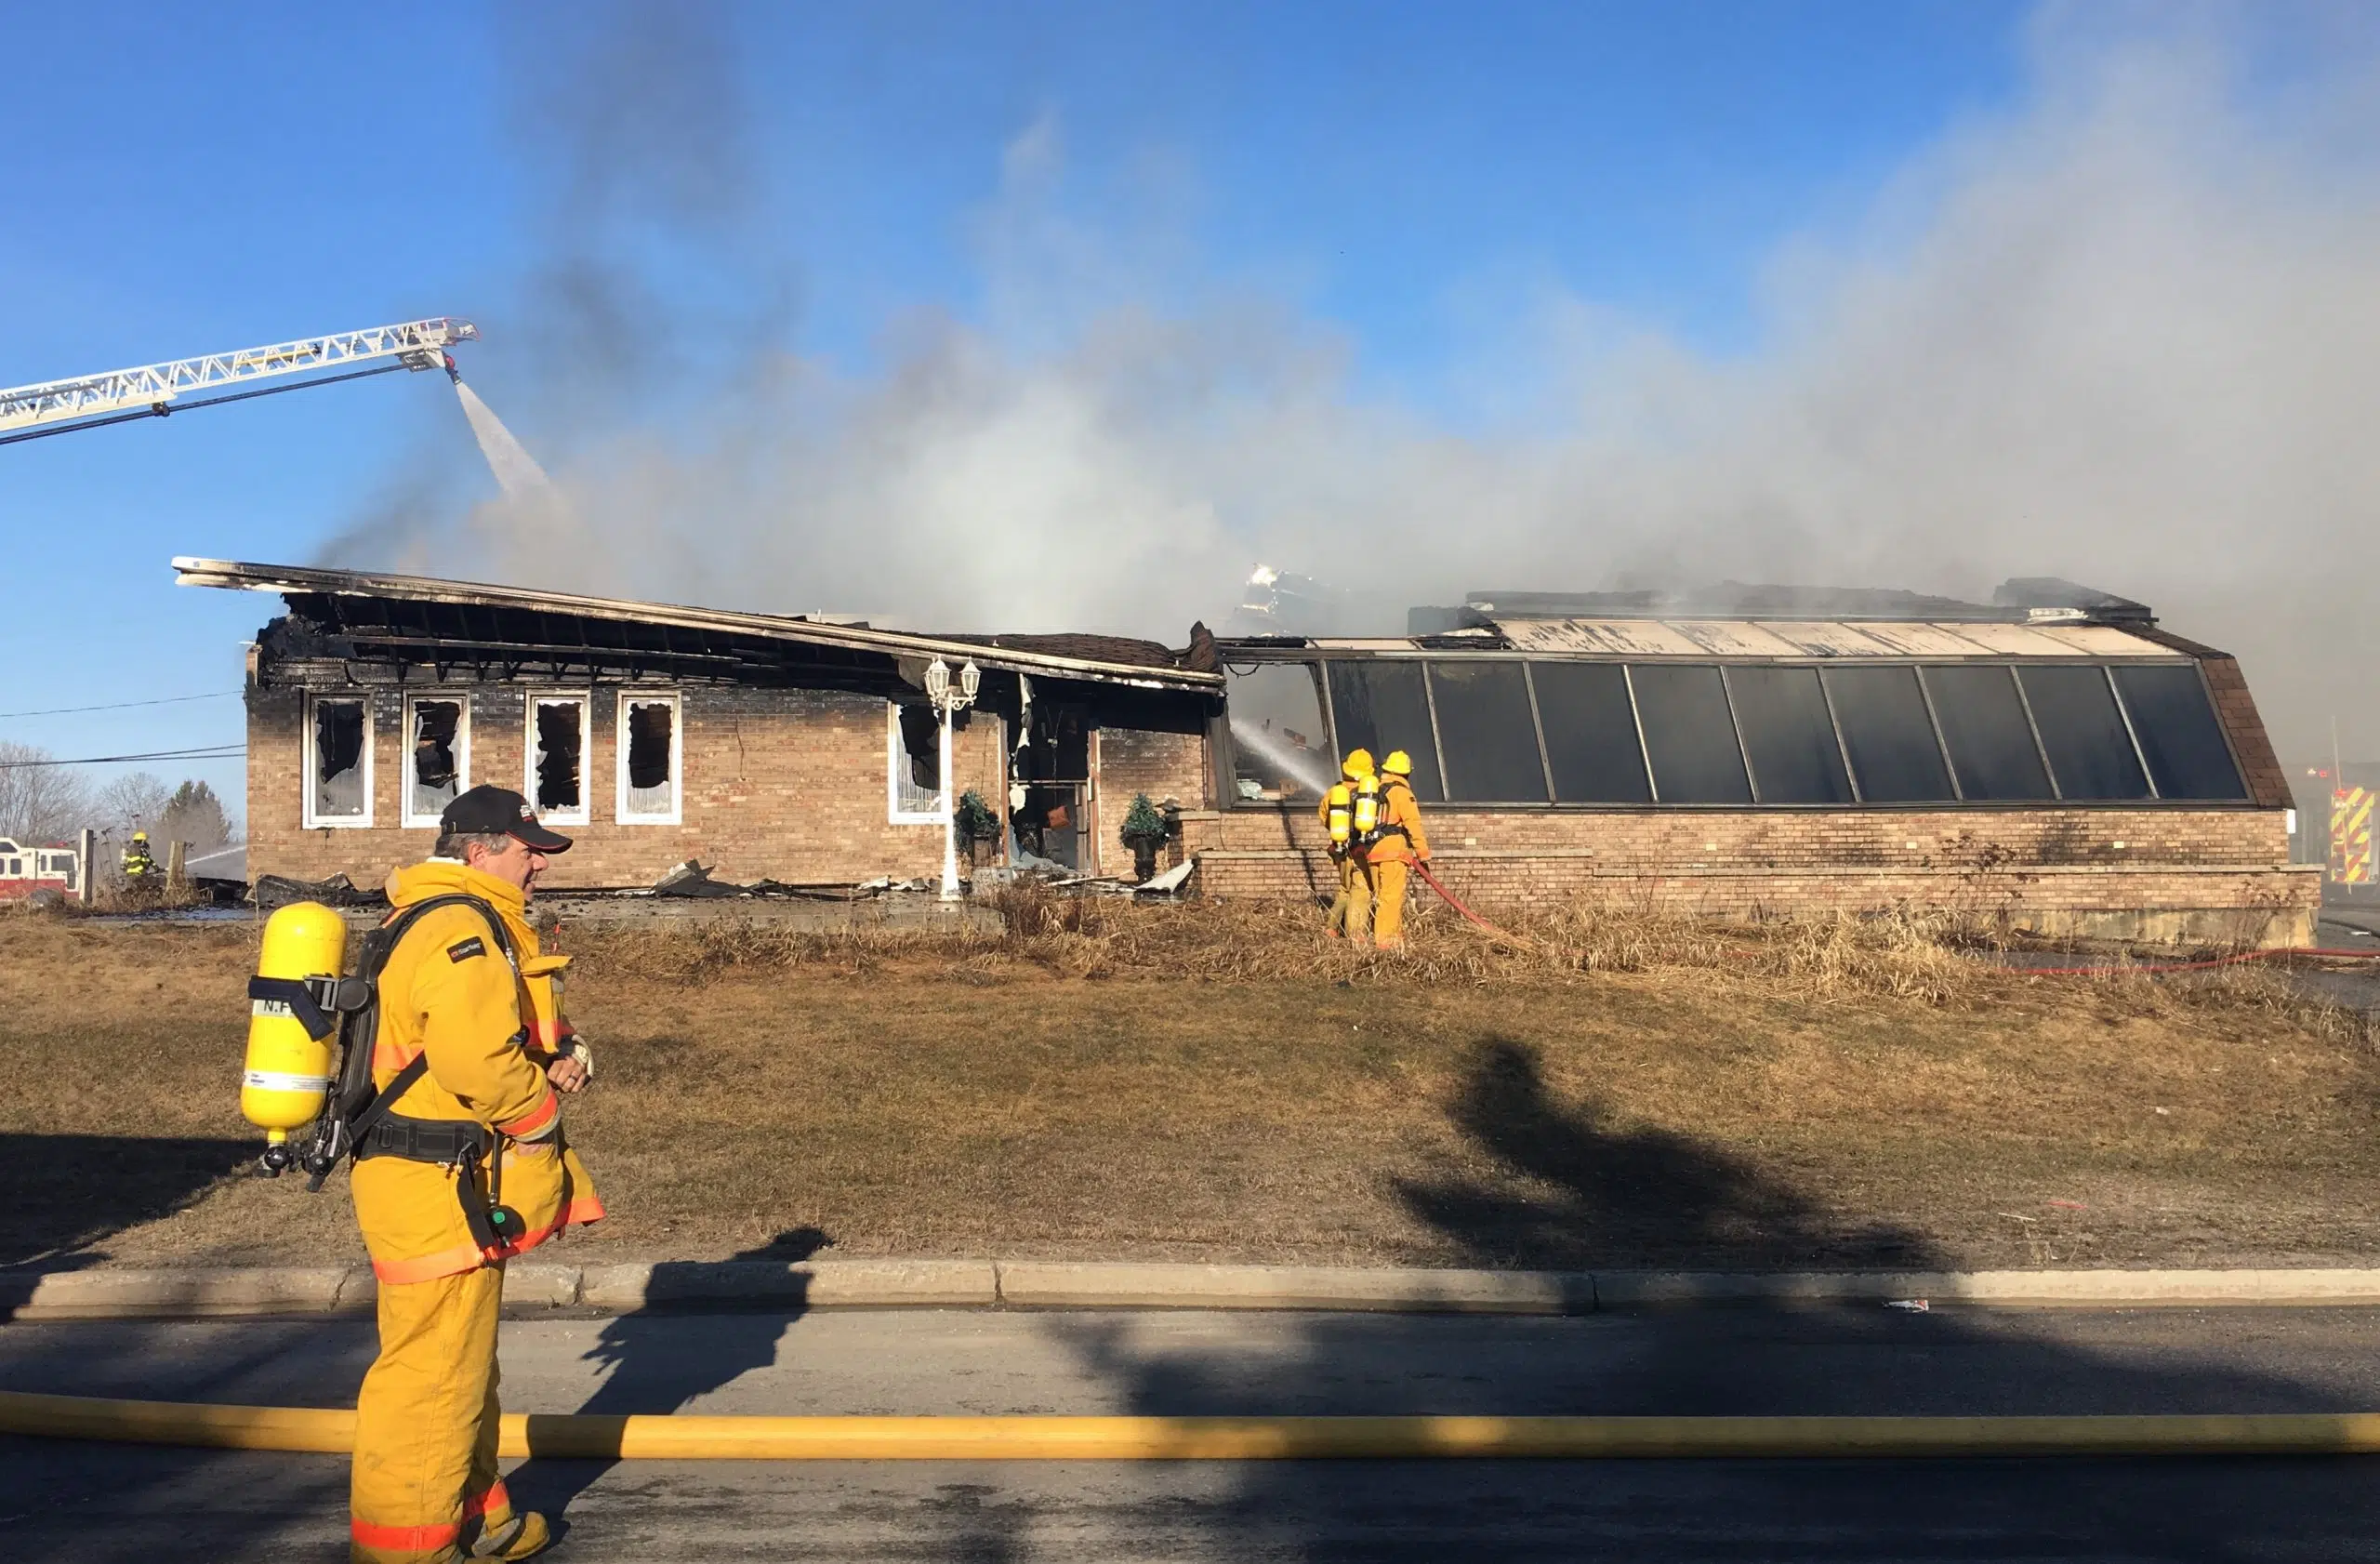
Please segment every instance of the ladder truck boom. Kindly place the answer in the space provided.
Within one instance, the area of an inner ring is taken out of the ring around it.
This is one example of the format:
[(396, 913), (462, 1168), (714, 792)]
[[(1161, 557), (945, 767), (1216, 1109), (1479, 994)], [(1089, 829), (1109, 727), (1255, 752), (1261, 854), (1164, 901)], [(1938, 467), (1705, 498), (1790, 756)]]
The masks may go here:
[(440, 317), (336, 334), (0, 391), (0, 431), (71, 422), (134, 409), (163, 415), (181, 393), (388, 358), (398, 361), (390, 368), (455, 370), (446, 350), (455, 343), (478, 339), (478, 328), (467, 320)]

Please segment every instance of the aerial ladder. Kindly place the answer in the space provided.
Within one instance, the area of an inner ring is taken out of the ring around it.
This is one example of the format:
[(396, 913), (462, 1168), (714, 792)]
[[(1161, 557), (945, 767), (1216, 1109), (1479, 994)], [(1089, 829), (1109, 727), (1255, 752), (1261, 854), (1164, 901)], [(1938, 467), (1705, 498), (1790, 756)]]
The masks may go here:
[[(479, 338), (477, 327), (466, 320), (438, 317), (14, 388), (0, 389), (0, 444), (389, 373), (442, 369), (460, 381), (449, 347)], [(274, 385), (185, 400), (186, 393), (386, 360), (394, 362)]]

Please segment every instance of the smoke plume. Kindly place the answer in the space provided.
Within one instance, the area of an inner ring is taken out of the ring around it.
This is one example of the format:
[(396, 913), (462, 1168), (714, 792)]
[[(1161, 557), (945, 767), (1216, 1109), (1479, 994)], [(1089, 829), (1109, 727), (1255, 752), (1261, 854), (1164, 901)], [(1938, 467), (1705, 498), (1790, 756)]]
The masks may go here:
[[(1484, 373), (1531, 391), (1500, 424), (1461, 429), (1360, 388), (1360, 342), (1278, 299), (1179, 286), (1177, 250), (1086, 222), (1067, 208), (1063, 113), (1028, 124), (986, 168), (987, 195), (971, 225), (986, 308), (899, 322), (879, 371), (853, 376), (792, 347), (793, 272), (759, 241), (760, 195), (724, 23), (672, 9), (628, 9), (524, 98), (523, 149), (549, 192), (549, 260), (526, 292), (541, 351), (490, 393), (509, 417), (535, 408), (533, 439), (570, 501), (564, 548), (542, 526), (525, 550), (496, 501), (459, 524), (490, 576), (526, 583), (788, 611), (844, 608), (918, 627), (1122, 630), (1178, 640), (1193, 616), (1217, 616), (1257, 560), (1420, 603), (1466, 589), (1766, 580), (1982, 592), (2006, 575), (2062, 575), (2152, 603), (2171, 627), (2240, 653), (2286, 751), (2322, 746), (2334, 711), (2353, 748), (2380, 753), (2380, 714), (2364, 702), (2380, 445), (2367, 427), (2380, 403), (2380, 47), (2350, 22), (2312, 72), (2265, 71), (2241, 22), (2170, 11), (2046, 10), (2031, 25), (2025, 88), (2008, 109), (1964, 121), (1913, 156), (1852, 224), (1795, 236), (1764, 268), (1758, 349), (1710, 356), (1595, 302), (1549, 290), (1516, 304), (1515, 351)], [(697, 308), (656, 280), (708, 276)]]

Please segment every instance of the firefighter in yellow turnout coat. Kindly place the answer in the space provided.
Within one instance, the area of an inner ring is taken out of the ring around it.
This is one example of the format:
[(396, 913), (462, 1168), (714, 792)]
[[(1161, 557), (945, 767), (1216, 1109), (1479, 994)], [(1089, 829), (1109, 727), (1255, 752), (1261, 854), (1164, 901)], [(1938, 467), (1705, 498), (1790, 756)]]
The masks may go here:
[(1351, 751), (1343, 762), (1342, 779), (1326, 791), (1316, 813), (1325, 828), (1338, 885), (1326, 920), (1329, 935), (1360, 941), (1368, 937), (1372, 888), (1361, 846), (1353, 840), (1354, 796), (1356, 785), (1373, 776), (1375, 763), (1369, 751), (1360, 748)]
[(417, 1057), (428, 1067), (358, 1146), (353, 1201), (377, 1280), (380, 1349), (359, 1395), (351, 1487), (351, 1557), (373, 1564), (438, 1564), (466, 1557), (525, 1558), (550, 1540), (543, 1517), (514, 1510), (496, 1467), (498, 1422), (496, 1333), (504, 1260), (604, 1213), (584, 1167), (562, 1142), (558, 1092), (578, 1091), (588, 1077), (586, 1053), (554, 1054), (539, 1047), (571, 1046), (550, 997), (531, 992), (551, 968), (524, 916), (530, 889), (548, 855), (567, 849), (569, 841), (543, 828), (521, 795), (483, 786), (456, 798), (441, 819), (440, 855), (391, 876), (390, 897), (399, 912), (437, 895), (471, 895), (496, 914), (460, 901), (424, 912), (402, 937), (382, 973), (373, 1079), (382, 1092)]
[(1405, 750), (1392, 751), (1381, 763), (1380, 832), (1366, 850), (1375, 897), (1373, 926), (1375, 945), (1382, 949), (1400, 948), (1410, 865), (1430, 859), (1431, 851), (1409, 781), (1411, 760)]

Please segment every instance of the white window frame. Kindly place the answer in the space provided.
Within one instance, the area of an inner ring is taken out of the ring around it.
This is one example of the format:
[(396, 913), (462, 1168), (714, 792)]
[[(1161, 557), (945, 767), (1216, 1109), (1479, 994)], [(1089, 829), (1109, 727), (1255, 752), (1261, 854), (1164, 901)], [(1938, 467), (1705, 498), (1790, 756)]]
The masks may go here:
[(886, 769), (888, 823), (895, 825), (942, 825), (946, 817), (949, 778), (945, 776), (935, 797), (935, 806), (927, 812), (902, 809), (903, 779), (909, 758), (901, 729), (900, 716), (903, 703), (888, 700), (886, 704), (887, 740)]
[[(683, 765), (683, 704), (679, 692), (640, 692), (624, 689), (618, 692), (615, 711), (615, 821), (622, 825), (674, 826), (681, 824), (684, 789)], [(628, 807), (629, 710), (632, 705), (667, 705), (672, 709), (670, 771), (670, 806), (666, 813), (630, 814)]]
[(405, 828), (435, 828), (439, 824), (443, 811), (428, 815), (416, 814), (413, 806), (414, 775), (415, 712), (417, 702), (453, 703), (458, 707), (456, 744), (456, 790), (457, 795), (472, 787), (470, 765), (471, 702), (466, 693), (424, 690), (404, 695), (402, 705), (400, 752), (401, 777), (400, 799), (400, 825)]
[(522, 796), (536, 807), (537, 785), (536, 762), (538, 736), (537, 714), (540, 706), (575, 702), (579, 708), (580, 804), (575, 811), (539, 811), (540, 822), (558, 825), (586, 826), (591, 824), (592, 699), (592, 690), (560, 690), (542, 692), (531, 691), (524, 712)]
[[(375, 753), (377, 749), (374, 701), (370, 693), (344, 694), (308, 692), (302, 707), (301, 763), (301, 818), (304, 828), (369, 828), (375, 824)], [(364, 808), (359, 815), (319, 816), (316, 812), (318, 772), (316, 749), (318, 731), (317, 709), (324, 702), (359, 704), (363, 710), (363, 740), (361, 760)]]

